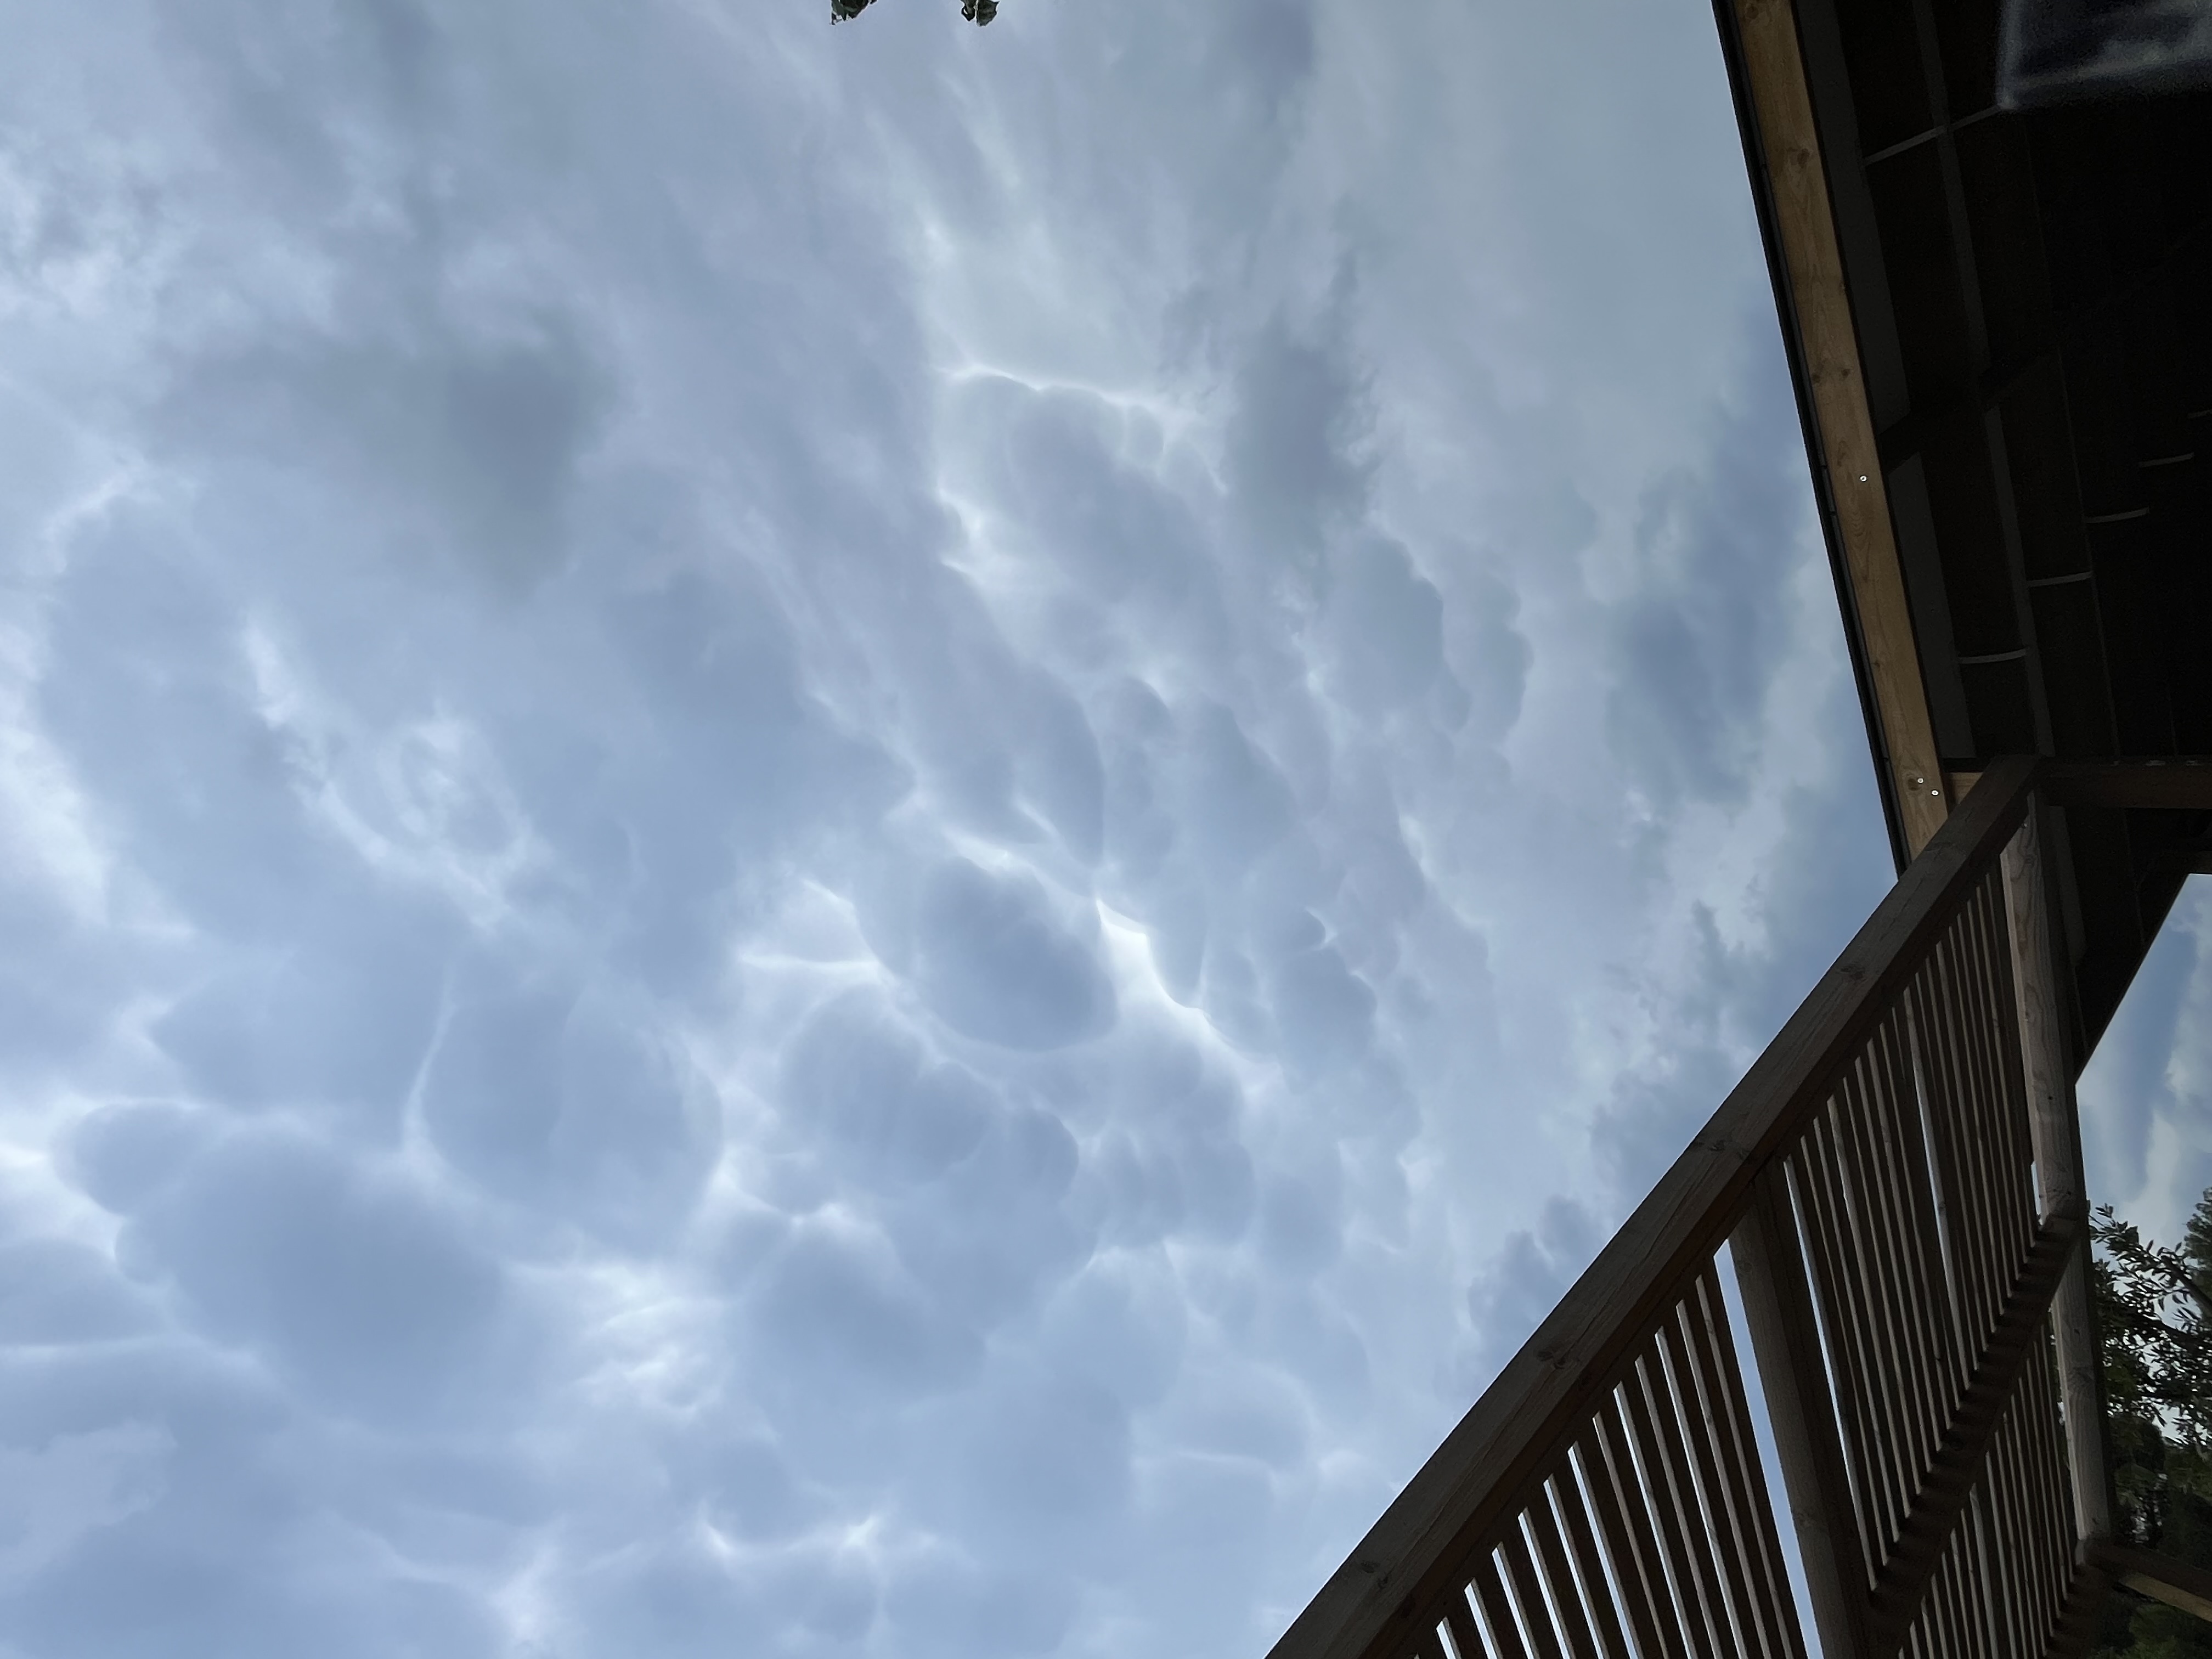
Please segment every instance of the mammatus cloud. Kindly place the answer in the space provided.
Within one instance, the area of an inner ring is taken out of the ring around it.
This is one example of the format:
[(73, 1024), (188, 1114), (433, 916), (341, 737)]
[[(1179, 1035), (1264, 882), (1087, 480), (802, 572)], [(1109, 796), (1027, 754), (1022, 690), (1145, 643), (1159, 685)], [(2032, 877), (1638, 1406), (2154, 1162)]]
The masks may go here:
[(1304, 0), (1009, 10), (987, 37), (914, 0), (830, 34), (811, 7), (434, 8), (402, 0), (170, 7), (33, 8), (10, 62), (0, 149), (0, 1650), (65, 1656), (1259, 1653), (1723, 1089), (1882, 885), (1883, 853), (1708, 18), (1574, 5), (1511, 18), (1425, 0), (1394, 17)]

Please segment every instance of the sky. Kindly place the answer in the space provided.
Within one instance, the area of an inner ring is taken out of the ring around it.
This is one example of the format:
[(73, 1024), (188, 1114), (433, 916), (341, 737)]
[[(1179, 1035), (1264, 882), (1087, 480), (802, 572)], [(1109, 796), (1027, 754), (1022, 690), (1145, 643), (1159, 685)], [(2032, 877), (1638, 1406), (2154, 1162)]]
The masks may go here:
[(2212, 1188), (2212, 880), (2192, 876), (2185, 885), (2077, 1085), (2085, 1168), (2092, 1202), (2112, 1206), (2118, 1218), (2134, 1222), (2147, 1238), (2178, 1246), (2193, 1210)]
[(0, 1658), (1259, 1656), (1711, 1109), (1888, 885), (1889, 860), (1710, 10), (1700, 0), (1009, 0), (987, 31), (942, 0), (886, 0), (833, 33), (817, 0), (10, 0), (0, 105)]

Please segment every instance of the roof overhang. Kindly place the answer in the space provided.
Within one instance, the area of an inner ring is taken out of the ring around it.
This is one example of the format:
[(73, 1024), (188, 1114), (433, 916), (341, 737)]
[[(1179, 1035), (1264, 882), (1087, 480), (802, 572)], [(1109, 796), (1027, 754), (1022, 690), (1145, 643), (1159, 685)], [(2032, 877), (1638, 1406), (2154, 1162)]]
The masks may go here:
[[(2109, 97), (2022, 112), (2000, 101), (2001, 0), (1717, 0), (1716, 5), (1849, 647), (1898, 866), (1922, 848), (1990, 757), (2022, 751), (2080, 759), (2212, 754), (2212, 94)], [(2207, 821), (2184, 813), (2069, 808), (2050, 836), (2071, 963), (2075, 1064), (2094, 1046), (2188, 872), (2208, 861)]]

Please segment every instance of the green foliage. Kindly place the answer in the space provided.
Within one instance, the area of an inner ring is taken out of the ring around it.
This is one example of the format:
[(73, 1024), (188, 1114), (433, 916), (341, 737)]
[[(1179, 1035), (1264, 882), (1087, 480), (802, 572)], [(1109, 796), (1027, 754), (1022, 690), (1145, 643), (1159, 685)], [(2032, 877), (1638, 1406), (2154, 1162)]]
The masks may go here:
[[(987, 25), (997, 16), (999, 0), (963, 0), (962, 15), (966, 20), (979, 25)], [(831, 0), (831, 21), (833, 24), (854, 18), (874, 0)]]
[(2143, 1240), (2134, 1225), (2116, 1221), (2109, 1206), (2100, 1209), (2093, 1229), (2101, 1253), (2094, 1267), (2111, 1439), (2123, 1525), (2136, 1540), (2179, 1554), (2165, 1534), (2177, 1528), (2193, 1534), (2197, 1524), (2179, 1500), (2186, 1496), (2212, 1505), (2212, 1191), (2207, 1191), (2191, 1218), (2181, 1246), (2172, 1249)]
[(2111, 1633), (2105, 1638), (2113, 1644), (2105, 1651), (2130, 1659), (2204, 1659), (2212, 1654), (2212, 1626), (2179, 1608), (2153, 1601), (2115, 1596), (2108, 1607), (2124, 1618), (2115, 1638)]
[[(2124, 1538), (2195, 1565), (2212, 1566), (2212, 1190), (2206, 1191), (2191, 1219), (2179, 1249), (2145, 1241), (2134, 1225), (2117, 1221), (2109, 1206), (2099, 1210), (2092, 1228), (2100, 1252), (2092, 1268), (2100, 1328), (2118, 1533)], [(2117, 1595), (2108, 1607), (2099, 1659), (2212, 1659), (2212, 1625), (2159, 1603)]]

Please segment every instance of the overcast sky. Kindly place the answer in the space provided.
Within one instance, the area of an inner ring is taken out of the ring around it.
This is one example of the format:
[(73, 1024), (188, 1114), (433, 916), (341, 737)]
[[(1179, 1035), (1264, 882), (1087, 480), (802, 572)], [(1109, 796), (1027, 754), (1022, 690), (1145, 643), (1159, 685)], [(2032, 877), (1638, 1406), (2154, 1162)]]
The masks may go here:
[(2192, 1211), (2212, 1185), (2212, 953), (2203, 947), (2212, 937), (2212, 881), (2196, 876), (2186, 884), (2078, 1085), (2086, 1162), (2093, 1201), (2109, 1204), (2158, 1243), (2178, 1244)]
[(945, 0), (887, 0), (832, 32), (824, 0), (11, 0), (0, 78), (0, 1644), (4, 1658), (1259, 1656), (1684, 1139), (1887, 885), (1888, 861), (1714, 33), (1705, 0), (1010, 0), (987, 32)]

